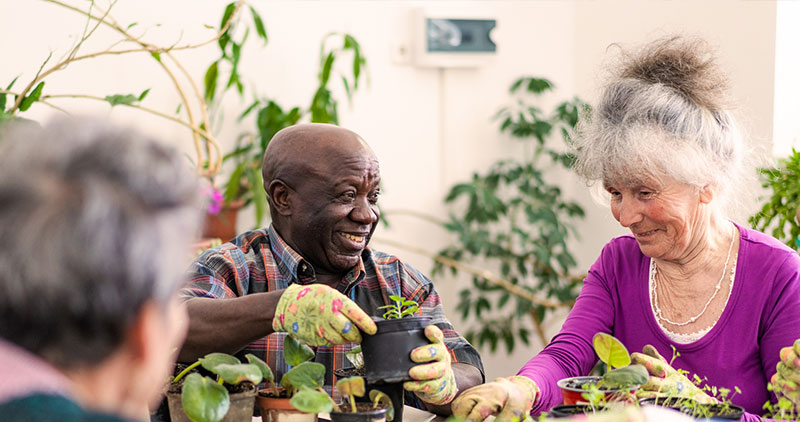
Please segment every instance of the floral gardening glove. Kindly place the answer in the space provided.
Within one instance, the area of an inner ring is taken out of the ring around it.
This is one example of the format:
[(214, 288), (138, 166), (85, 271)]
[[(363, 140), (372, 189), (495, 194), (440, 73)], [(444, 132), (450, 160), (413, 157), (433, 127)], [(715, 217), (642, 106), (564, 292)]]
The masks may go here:
[(533, 380), (524, 376), (512, 376), (504, 378), (497, 378), (492, 382), (475, 386), (464, 391), (452, 404), (453, 415), (457, 418), (464, 419), (468, 422), (479, 422), (491, 415), (496, 415), (495, 422), (519, 422), (528, 418), (531, 410), (540, 397), (540, 390)]
[(425, 335), (431, 343), (427, 345), (418, 347), (411, 351), (410, 357), (412, 361), (424, 364), (413, 366), (409, 371), (409, 376), (416, 381), (409, 381), (404, 383), (404, 388), (415, 393), (421, 400), (431, 404), (440, 405), (446, 404), (452, 401), (458, 390), (451, 364), (450, 354), (444, 343), (444, 336), (441, 330), (435, 325), (428, 325), (424, 331)]
[(692, 382), (687, 377), (676, 370), (664, 359), (652, 345), (645, 345), (642, 353), (635, 352), (631, 354), (632, 363), (644, 365), (650, 375), (648, 383), (642, 386), (636, 393), (639, 398), (673, 396), (690, 398), (700, 403), (708, 404), (713, 403), (718, 403), (716, 399), (708, 395)]
[(297, 339), (311, 346), (331, 345), (342, 344), (349, 342), (360, 343), (362, 339), (359, 329), (371, 335), (376, 333), (377, 328), (373, 320), (357, 305), (348, 298), (336, 290), (326, 285), (320, 284), (302, 285), (293, 283), (280, 297), (272, 324), (273, 330), (287, 332)]
[(777, 365), (777, 372), (773, 376), (771, 382), (774, 391), (790, 400), (800, 409), (800, 339), (795, 341), (793, 346), (781, 348), (780, 355), (781, 360)]

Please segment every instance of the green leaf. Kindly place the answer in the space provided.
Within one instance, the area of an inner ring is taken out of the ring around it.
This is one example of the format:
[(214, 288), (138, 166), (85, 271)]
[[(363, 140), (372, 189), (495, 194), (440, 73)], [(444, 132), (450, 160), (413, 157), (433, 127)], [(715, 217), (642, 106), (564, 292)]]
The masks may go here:
[(31, 92), (28, 96), (24, 97), (20, 104), (19, 109), (21, 111), (25, 111), (29, 109), (34, 102), (38, 101), (42, 93), (45, 82), (41, 80)]
[(215, 367), (222, 364), (227, 364), (232, 365), (242, 363), (236, 357), (223, 353), (210, 353), (199, 359), (202, 366), (207, 370), (213, 372)]
[(296, 388), (306, 387), (312, 389), (321, 388), (324, 384), (324, 377), (326, 368), (323, 364), (315, 362), (304, 362), (289, 370), (286, 374), (286, 376), (290, 384)]
[(215, 95), (216, 88), (217, 84), (218, 74), (218, 62), (214, 61), (208, 68), (205, 74), (204, 79), (205, 98), (208, 102), (212, 101)]
[(212, 372), (218, 375), (227, 383), (233, 385), (237, 385), (244, 381), (248, 381), (254, 384), (260, 383), (262, 379), (262, 372), (259, 366), (251, 364), (236, 363), (238, 364), (220, 364), (215, 366)]
[(291, 336), (286, 336), (284, 340), (283, 349), (286, 362), (289, 365), (295, 367), (313, 358), (315, 354), (309, 346), (301, 343)]
[(185, 413), (193, 422), (218, 422), (224, 418), (228, 411), (230, 406), (230, 402), (229, 395), (226, 389), (221, 385), (207, 377), (203, 377), (196, 373), (191, 373), (186, 379), (182, 388), (181, 402)]
[(257, 34), (264, 40), (264, 44), (267, 44), (268, 39), (264, 23), (258, 12), (250, 5), (251, 16), (252, 15)]
[(6, 90), (10, 90), (18, 79), (19, 77), (19, 75), (13, 79), (6, 88)]
[(159, 52), (151, 52), (151, 56), (156, 60), (159, 62), (161, 62), (161, 57)]
[(270, 367), (262, 360), (256, 356), (249, 353), (245, 355), (245, 356), (249, 363), (255, 365), (260, 369), (262, 377), (269, 382), (274, 382), (274, 375)]
[(330, 52), (327, 56), (326, 60), (324, 62), (320, 75), (320, 86), (324, 86), (327, 85), (330, 75), (333, 63), (335, 59), (334, 53)]
[(326, 393), (306, 388), (303, 388), (290, 399), (290, 404), (302, 412), (309, 413), (330, 413), (333, 409), (333, 403), (331, 398)]
[(132, 105), (138, 102), (138, 97), (132, 94), (120, 95), (122, 94), (116, 94), (114, 95), (106, 96), (105, 99), (111, 106), (124, 105)]
[(6, 94), (0, 94), (0, 113), (4, 112), (6, 105), (7, 98)]
[(386, 420), (391, 422), (394, 418), (394, 412), (393, 405), (389, 396), (382, 392), (383, 391), (373, 389), (369, 392), (369, 396), (370, 400), (373, 404), (373, 408), (378, 408), (385, 407), (387, 410), (386, 416)]
[(251, 188), (253, 205), (256, 218), (257, 226), (261, 227), (261, 222), (266, 212), (267, 204), (266, 194), (264, 192), (262, 175), (260, 169), (252, 167), (248, 169), (247, 175)]
[(342, 396), (351, 396), (362, 397), (366, 394), (364, 378), (359, 376), (350, 377), (339, 379), (336, 383), (336, 388)]
[[(231, 2), (225, 7), (222, 18), (220, 22), (220, 30), (225, 27), (226, 23), (231, 19), (236, 6), (236, 2)], [(220, 37), (218, 40), (218, 44), (224, 55), (224, 52), (230, 40), (230, 30), (231, 26)]]
[(593, 345), (596, 352), (601, 361), (614, 368), (618, 368), (630, 365), (631, 361), (630, 356), (626, 348), (619, 340), (607, 333), (596, 333), (593, 338)]
[(145, 98), (150, 91), (150, 88), (149, 88), (145, 90), (139, 95), (138, 100), (140, 102)]
[(649, 378), (649, 374), (647, 370), (643, 365), (637, 364), (618, 368), (607, 372), (603, 377), (603, 383), (608, 387), (613, 389), (629, 387), (635, 385), (642, 385), (647, 383)]

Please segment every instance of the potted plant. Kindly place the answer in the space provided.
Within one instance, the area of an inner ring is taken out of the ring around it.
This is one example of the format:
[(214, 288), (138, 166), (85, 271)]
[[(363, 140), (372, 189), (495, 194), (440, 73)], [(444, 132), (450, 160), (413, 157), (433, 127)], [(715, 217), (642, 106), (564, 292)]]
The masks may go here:
[(286, 336), (283, 345), (284, 358), (291, 369), (284, 374), (280, 382), (280, 387), (275, 384), (274, 379), (270, 380), (268, 387), (259, 391), (256, 398), (256, 402), (261, 414), (262, 422), (316, 422), (317, 418), (316, 412), (310, 413), (303, 412), (294, 406), (291, 400), (300, 387), (312, 389), (321, 388), (324, 384), (325, 366), (315, 362), (309, 362), (315, 355), (312, 349), (306, 345), (299, 342), (291, 336)]
[(411, 380), (407, 372), (417, 364), (411, 360), (410, 353), (414, 348), (428, 344), (428, 340), (424, 334), (424, 328), (430, 324), (430, 317), (412, 316), (418, 309), (417, 302), (398, 296), (389, 296), (393, 303), (379, 308), (386, 310), (382, 317), (373, 317), (377, 326), (377, 334), (364, 336), (361, 346), (365, 363), (365, 369), (367, 381), (372, 384), (383, 383), (397, 383)]
[(329, 413), (332, 422), (367, 422), (389, 420), (393, 420), (392, 403), (388, 396), (378, 390), (370, 390), (370, 403), (357, 402), (356, 397), (363, 397), (366, 391), (364, 378), (356, 376), (341, 379), (336, 382), (336, 388), (342, 397), (347, 398), (347, 405), (339, 405), (320, 388), (312, 389), (306, 386), (301, 387), (300, 391), (291, 399), (293, 405), (300, 410), (311, 413)]
[[(247, 354), (248, 363), (244, 364), (235, 357), (224, 353), (211, 353), (199, 359), (172, 379), (166, 393), (171, 420), (175, 422), (249, 422), (252, 418), (257, 385), (265, 376), (265, 367), (271, 379), (271, 372), (265, 363), (253, 355)], [(216, 379), (201, 375), (198, 371), (200, 367), (216, 376)]]
[(686, 397), (672, 396), (649, 398), (640, 400), (639, 405), (653, 405), (673, 409), (698, 419), (725, 420), (740, 420), (745, 411), (743, 407), (732, 404), (730, 400), (734, 395), (741, 392), (738, 387), (734, 387), (735, 394), (731, 394), (731, 390), (724, 388), (708, 387), (707, 390), (719, 401), (716, 403), (701, 403), (691, 398)]
[(609, 368), (603, 376), (593, 376), (571, 377), (560, 380), (557, 384), (561, 389), (565, 405), (590, 404), (590, 409), (613, 402), (635, 402), (633, 394), (640, 386), (648, 381), (649, 375), (645, 367), (637, 364), (631, 365), (630, 355), (622, 343), (611, 335), (604, 333), (598, 333), (593, 338), (593, 346), (599, 358)]

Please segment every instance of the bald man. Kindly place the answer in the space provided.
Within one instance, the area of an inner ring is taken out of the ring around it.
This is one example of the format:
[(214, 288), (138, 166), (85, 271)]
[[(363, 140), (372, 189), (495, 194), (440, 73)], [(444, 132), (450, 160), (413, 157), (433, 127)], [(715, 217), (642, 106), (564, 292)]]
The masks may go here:
[(184, 292), (192, 298), (187, 303), (190, 319), (189, 334), (180, 355), (181, 361), (190, 361), (209, 352), (253, 353), (268, 362), (279, 380), (288, 368), (282, 356), (282, 343), (287, 331), (305, 343), (318, 346), (315, 360), (326, 365), (326, 385), (331, 385), (333, 371), (344, 365), (344, 353), (361, 341), (361, 332), (374, 335), (376, 328), (370, 316), (379, 316), (393, 294), (417, 301), (422, 315), (431, 317), (432, 323), (424, 332), (432, 344), (424, 349), (434, 351), (416, 361), (421, 363), (410, 371), (414, 380), (403, 386), (417, 395), (407, 395), (407, 403), (441, 414), (450, 414), (450, 403), (458, 392), (483, 382), (483, 368), (478, 352), (456, 332), (444, 314), (440, 299), (431, 281), (421, 273), (398, 258), (366, 247), (379, 221), (380, 170), (376, 156), (362, 138), (353, 132), (333, 125), (317, 124), (300, 124), (280, 130), (270, 142), (262, 164), (262, 174), (272, 222), (270, 227), (243, 233), (228, 243), (204, 252), (192, 267), (192, 280)]

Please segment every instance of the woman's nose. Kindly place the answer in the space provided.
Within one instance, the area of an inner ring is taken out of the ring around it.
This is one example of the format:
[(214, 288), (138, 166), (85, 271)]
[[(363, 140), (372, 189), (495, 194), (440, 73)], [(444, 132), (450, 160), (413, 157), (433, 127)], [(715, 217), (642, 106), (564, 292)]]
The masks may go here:
[(618, 221), (622, 226), (627, 228), (634, 224), (639, 223), (642, 219), (642, 215), (641, 204), (634, 199), (623, 198), (618, 206)]

